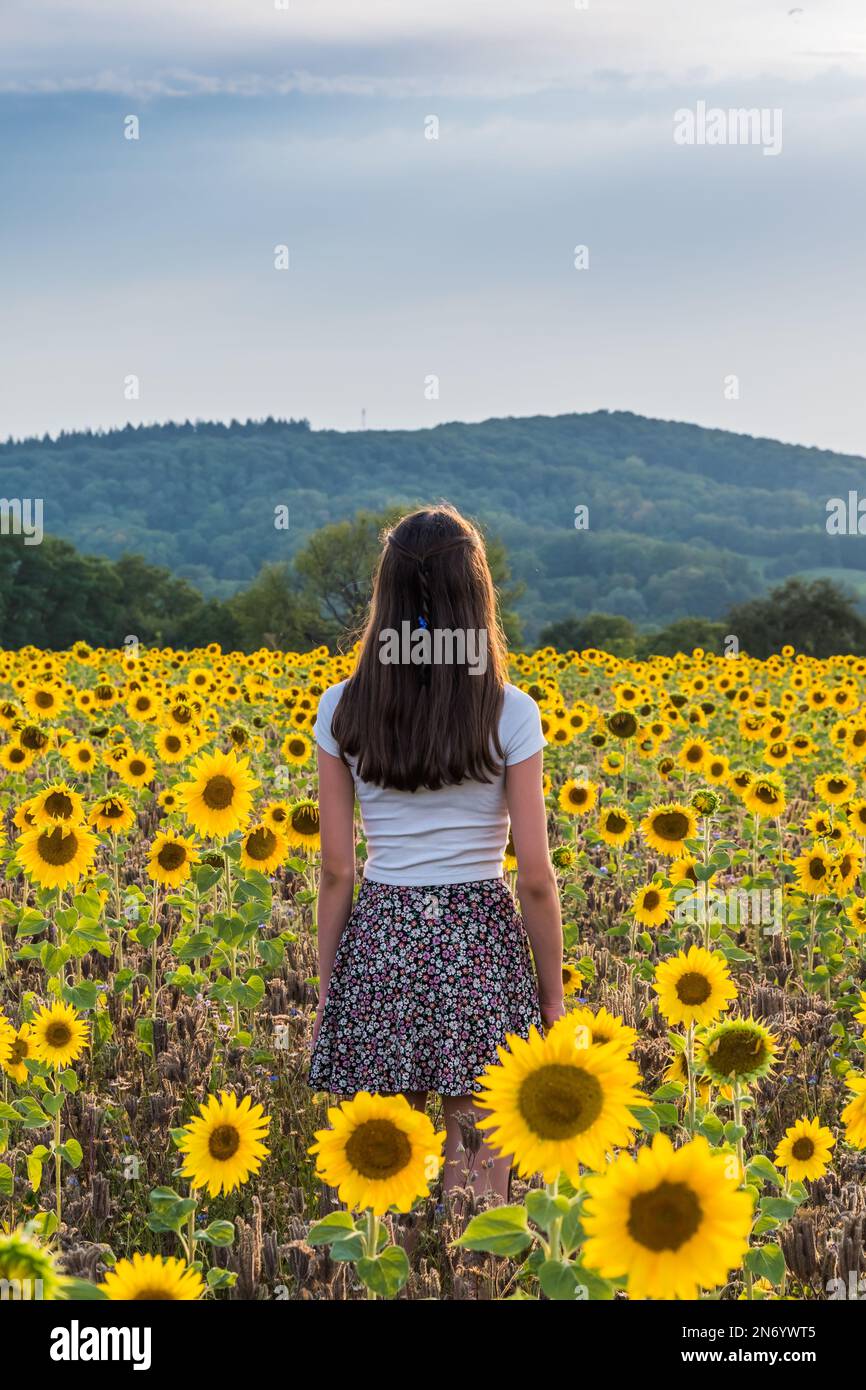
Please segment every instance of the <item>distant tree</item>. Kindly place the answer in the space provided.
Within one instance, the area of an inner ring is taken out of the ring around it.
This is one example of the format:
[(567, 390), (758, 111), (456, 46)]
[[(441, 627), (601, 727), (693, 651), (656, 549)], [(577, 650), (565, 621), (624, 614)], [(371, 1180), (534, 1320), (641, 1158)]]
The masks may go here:
[[(328, 524), (313, 533), (295, 558), (295, 568), (302, 581), (302, 595), (318, 612), (333, 635), (343, 634), (351, 641), (362, 628), (372, 590), (372, 580), (381, 549), (381, 533), (409, 509), (404, 506), (394, 506), (380, 512), (360, 510), (352, 520)], [(517, 645), (522, 637), (520, 621), (513, 606), (523, 590), (522, 584), (512, 582), (506, 549), (500, 540), (486, 539), (487, 556), (498, 597), (500, 616), (508, 642)]]
[(579, 651), (589, 648), (602, 649), (620, 657), (634, 656), (638, 633), (630, 619), (621, 615), (598, 612), (594, 612), (581, 617), (566, 618), (545, 626), (541, 631), (539, 640), (541, 646), (551, 646), (560, 651)]
[(696, 648), (722, 655), (725, 635), (731, 630), (722, 623), (695, 617), (686, 617), (677, 620), (657, 631), (640, 635), (637, 645), (637, 656), (642, 659), (650, 655), (674, 656), (678, 653), (689, 654)]
[(308, 650), (323, 643), (333, 642), (339, 631), (336, 623), (322, 619), (316, 604), (301, 592), (299, 584), (287, 562), (264, 566), (252, 584), (229, 599), (226, 605), (238, 628), (240, 645), (247, 651), (267, 646), (280, 650)]
[(740, 649), (755, 657), (766, 658), (787, 643), (806, 654), (820, 659), (839, 654), (866, 654), (866, 620), (855, 610), (856, 598), (826, 579), (817, 579), (810, 582), (794, 577), (773, 589), (767, 596), (732, 607), (724, 622), (725, 630), (739, 639)]

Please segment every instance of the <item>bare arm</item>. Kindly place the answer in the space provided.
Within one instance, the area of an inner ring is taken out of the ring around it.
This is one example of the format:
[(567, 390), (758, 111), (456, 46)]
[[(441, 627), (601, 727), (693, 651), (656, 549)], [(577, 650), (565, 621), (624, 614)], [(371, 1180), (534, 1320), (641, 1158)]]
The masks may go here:
[(550, 859), (542, 778), (542, 752), (505, 768), (505, 787), (514, 848), (518, 864), (517, 891), (537, 970), (542, 1017), (547, 1027), (563, 1014), (562, 947), (561, 913), (556, 879)]
[(317, 908), (318, 951), (319, 957), (319, 1002), (314, 1038), (317, 1033), (338, 946), (352, 908), (355, 866), (354, 821), (354, 787), (351, 773), (341, 759), (323, 751), (320, 746), (318, 753), (319, 797), (321, 844), (321, 872)]

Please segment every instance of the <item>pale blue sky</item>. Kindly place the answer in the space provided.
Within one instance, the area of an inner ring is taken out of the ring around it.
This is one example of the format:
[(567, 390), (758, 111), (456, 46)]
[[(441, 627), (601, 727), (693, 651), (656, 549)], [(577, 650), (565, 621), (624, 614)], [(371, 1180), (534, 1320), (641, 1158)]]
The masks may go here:
[[(356, 428), (364, 407), (370, 427), (414, 427), (446, 420), (618, 408), (866, 454), (866, 421), (861, 362), (866, 289), (863, 260), (866, 12), (858, 0), (792, 6), (760, 0), (593, 0), (581, 11), (569, 0), (296, 0), (283, 12), (270, 0), (55, 0), (4, 0), (0, 23), (0, 138), (3, 198), (0, 250), (5, 271), (0, 320), (0, 436), (155, 419), (305, 414), (315, 427)], [(677, 147), (672, 137), (674, 111), (697, 104), (782, 108), (784, 149), (777, 159), (754, 147)], [(274, 244), (289, 244), (291, 270), (273, 270)], [(574, 271), (575, 244), (590, 246), (590, 270)], [(123, 119), (138, 115), (141, 140), (123, 140)], [(123, 398), (128, 374), (141, 378), (140, 401)], [(724, 377), (740, 377), (740, 400), (724, 399)], [(440, 140), (424, 139), (425, 117), (439, 116)], [(439, 400), (425, 399), (425, 377), (439, 376)]]

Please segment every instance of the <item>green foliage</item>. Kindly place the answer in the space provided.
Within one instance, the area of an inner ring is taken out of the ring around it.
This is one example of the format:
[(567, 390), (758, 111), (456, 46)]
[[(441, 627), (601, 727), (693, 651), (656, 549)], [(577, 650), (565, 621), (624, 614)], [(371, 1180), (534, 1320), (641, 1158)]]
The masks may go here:
[[(620, 412), (449, 424), (418, 431), (313, 432), (304, 421), (143, 426), (102, 434), (87, 432), (0, 445), (1, 492), (7, 497), (43, 497), (45, 530), (117, 561), (119, 566), (54, 548), (61, 542), (23, 548), (7, 536), (0, 550), (0, 642), (15, 647), (39, 634), (41, 646), (66, 646), (70, 636), (116, 644), (128, 633), (178, 646), (216, 639), (226, 647), (255, 645), (256, 604), (207, 607), (255, 583), (264, 565), (282, 567), (305, 549), (312, 534), (365, 512), (371, 516), (446, 497), (502, 539), (516, 580), (526, 585), (520, 608), (527, 642), (534, 643), (542, 626), (579, 613), (607, 611), (646, 630), (698, 613), (714, 621), (792, 573), (823, 570), (858, 580), (866, 565), (856, 538), (826, 534), (826, 500), (862, 486), (862, 461), (855, 458)], [(281, 615), (290, 633), (305, 621), (303, 589), (321, 592), (320, 550), (331, 548), (331, 534), (306, 558), (298, 592), (281, 570), (258, 581), (268, 615), (265, 631), (279, 639)], [(320, 617), (333, 623), (357, 614), (367, 551), (362, 552), (345, 596), (330, 590)], [(574, 507), (589, 507), (589, 529), (574, 529)], [(289, 528), (274, 526), (277, 505), (289, 507)], [(758, 656), (755, 641), (729, 627)], [(280, 592), (289, 594), (285, 613), (279, 613)]]

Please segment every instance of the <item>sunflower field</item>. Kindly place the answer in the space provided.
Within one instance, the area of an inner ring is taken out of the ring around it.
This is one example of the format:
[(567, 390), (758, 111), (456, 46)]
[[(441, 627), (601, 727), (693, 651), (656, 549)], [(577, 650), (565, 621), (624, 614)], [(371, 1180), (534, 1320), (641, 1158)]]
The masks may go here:
[[(866, 1221), (866, 951), (866, 660), (842, 657), (820, 662), (787, 649), (765, 662), (702, 653), (631, 663), (599, 651), (516, 653), (510, 677), (539, 703), (544, 728), (549, 837), (565, 918), (567, 1014), (545, 1034), (512, 1039), (477, 1083), (479, 1112), (466, 1114), (461, 1187), (443, 1192), (441, 1117), (415, 1111), (402, 1099), (363, 1094), (342, 1102), (311, 1091), (305, 1082), (317, 992), (315, 924), (319, 838), (313, 723), (322, 691), (351, 672), (354, 654), (104, 649), (79, 644), (67, 651), (0, 651), (0, 1279), (32, 1285), (43, 1299), (799, 1299), (845, 1298), (864, 1272)], [(515, 1166), (509, 1204), (493, 1206), (473, 1189), (481, 1131)], [(509, 845), (503, 871), (514, 888), (518, 869)]]

